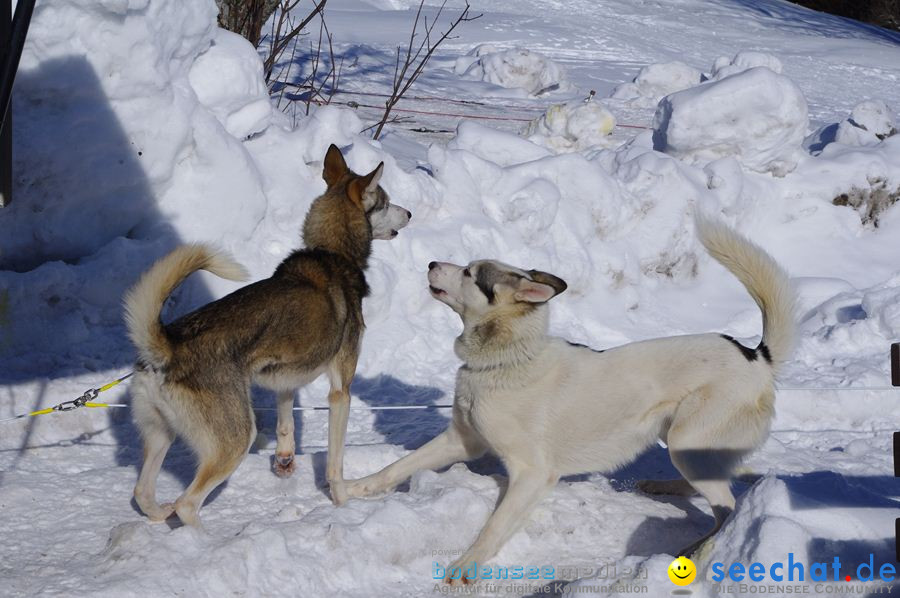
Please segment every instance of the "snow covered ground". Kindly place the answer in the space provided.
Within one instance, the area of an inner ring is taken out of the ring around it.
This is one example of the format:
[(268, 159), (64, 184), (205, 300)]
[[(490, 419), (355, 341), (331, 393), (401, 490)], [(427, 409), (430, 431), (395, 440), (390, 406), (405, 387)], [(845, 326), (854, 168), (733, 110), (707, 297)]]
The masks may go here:
[[(261, 279), (299, 242), (299, 226), (312, 199), (324, 189), (320, 163), (330, 142), (345, 148), (351, 168), (362, 172), (385, 160), (384, 188), (415, 215), (396, 240), (376, 243), (365, 310), (368, 327), (353, 393), (355, 405), (448, 404), (458, 363), (451, 350), (459, 319), (428, 296), (424, 274), (429, 260), (465, 261), (487, 257), (554, 272), (570, 284), (552, 307), (552, 331), (598, 348), (663, 335), (717, 330), (754, 345), (761, 330), (758, 310), (738, 283), (701, 251), (689, 223), (694, 206), (717, 213), (771, 252), (793, 275), (801, 300), (800, 343), (781, 385), (771, 439), (744, 466), (736, 512), (700, 560), (693, 595), (717, 596), (714, 563), (816, 562), (840, 561), (851, 581), (804, 582), (810, 595), (876, 594), (885, 584), (859, 581), (861, 563), (893, 563), (893, 522), (900, 512), (900, 484), (891, 476), (890, 433), (900, 429), (900, 392), (889, 389), (888, 344), (900, 339), (900, 207), (900, 135), (888, 136), (900, 108), (900, 35), (773, 0), (565, 0), (485, 0), (472, 7), (483, 15), (441, 49), (402, 107), (411, 121), (389, 126), (377, 143), (364, 130), (389, 87), (394, 47), (408, 37), (413, 0), (330, 0), (327, 17), (343, 61), (342, 94), (307, 118), (267, 104), (259, 59), (242, 39), (216, 29), (212, 0), (58, 0), (37, 5), (15, 93), (15, 200), (0, 216), (0, 418), (71, 399), (128, 371), (135, 354), (125, 338), (120, 303), (123, 292), (153, 260), (184, 240), (212, 242), (229, 250)], [(274, 447), (274, 397), (258, 392), (259, 438), (250, 455), (201, 511), (206, 531), (148, 524), (129, 500), (142, 454), (127, 409), (86, 410), (0, 424), (0, 594), (73, 596), (268, 595), (421, 596), (446, 591), (433, 576), (473, 540), (506, 484), (501, 465), (490, 459), (418, 475), (395, 494), (333, 508), (324, 490), (325, 411), (298, 412), (298, 472), (284, 481), (268, 471)], [(513, 580), (477, 586), (482, 594), (668, 595), (674, 588), (664, 573), (674, 552), (712, 524), (703, 500), (647, 497), (633, 489), (638, 478), (675, 476), (663, 449), (655, 448), (622, 471), (565, 479), (493, 561), (496, 566), (553, 567), (552, 580)], [(425, 442), (446, 426), (446, 409), (351, 412), (346, 474), (366, 475)], [(196, 276), (173, 297), (166, 317), (186, 311), (235, 288), (210, 276)], [(175, 498), (193, 474), (191, 455), (176, 444), (160, 477), (160, 496)], [(325, 405), (325, 383), (319, 380), (298, 394), (302, 406)], [(490, 76), (472, 69), (480, 45), (490, 45)], [(547, 92), (529, 84), (550, 77), (564, 84)], [(127, 384), (101, 396), (128, 403)], [(503, 70), (522, 66), (539, 69), (526, 76)], [(734, 581), (733, 595), (759, 593)], [(591, 89), (598, 107), (581, 108)]]

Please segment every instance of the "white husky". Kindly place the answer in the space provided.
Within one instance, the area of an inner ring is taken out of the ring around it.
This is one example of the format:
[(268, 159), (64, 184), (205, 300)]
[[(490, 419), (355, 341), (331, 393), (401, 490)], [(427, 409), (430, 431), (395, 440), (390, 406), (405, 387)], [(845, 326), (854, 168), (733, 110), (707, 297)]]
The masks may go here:
[(717, 334), (688, 335), (637, 342), (600, 352), (547, 335), (547, 301), (566, 289), (564, 281), (548, 273), (522, 270), (494, 261), (477, 261), (465, 266), (431, 262), (428, 275), (432, 295), (460, 314), (465, 328), (455, 343), (455, 352), (464, 363), (458, 372), (452, 423), (447, 430), (424, 446), (373, 475), (349, 483), (348, 494), (359, 497), (391, 489), (419, 469), (435, 469), (491, 451), (501, 458), (509, 474), (509, 489), (472, 546), (448, 568), (448, 582), (464, 582), (501, 548), (537, 503), (552, 489), (561, 476), (593, 471), (610, 471), (628, 463), (659, 438), (667, 442), (672, 462), (685, 479), (641, 483), (645, 492), (683, 494), (697, 491), (710, 503), (716, 521), (713, 530), (680, 552), (687, 555), (718, 530), (735, 505), (729, 482), (736, 462), (765, 441), (773, 414), (774, 381), (779, 365), (790, 357), (794, 332), (794, 296), (787, 275), (769, 255), (725, 225), (698, 217), (694, 225), (706, 250), (740, 280), (763, 312), (763, 336), (757, 349), (746, 348), (729, 337)]

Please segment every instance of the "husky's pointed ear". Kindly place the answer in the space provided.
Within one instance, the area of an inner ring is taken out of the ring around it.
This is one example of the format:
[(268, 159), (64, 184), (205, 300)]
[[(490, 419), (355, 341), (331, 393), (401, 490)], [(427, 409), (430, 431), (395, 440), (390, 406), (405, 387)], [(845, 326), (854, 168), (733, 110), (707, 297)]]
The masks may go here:
[[(556, 276), (542, 271), (534, 270), (527, 271), (535, 285), (542, 287), (549, 287), (553, 292), (539, 302), (543, 302), (548, 300), (563, 292), (567, 289), (567, 282)], [(523, 282), (531, 282), (524, 279)], [(520, 283), (520, 289), (523, 287)]]
[(325, 156), (323, 171), (323, 178), (328, 186), (330, 187), (337, 183), (349, 170), (340, 149), (336, 145), (331, 144)]
[(517, 287), (513, 298), (517, 301), (531, 303), (544, 303), (556, 295), (555, 290), (551, 286), (522, 278)]
[(357, 178), (352, 181), (348, 187), (348, 194), (353, 201), (357, 203), (365, 209), (372, 207), (366, 203), (367, 198), (374, 197), (374, 192), (377, 188), (383, 172), (384, 164), (382, 161), (373, 171), (366, 175)]

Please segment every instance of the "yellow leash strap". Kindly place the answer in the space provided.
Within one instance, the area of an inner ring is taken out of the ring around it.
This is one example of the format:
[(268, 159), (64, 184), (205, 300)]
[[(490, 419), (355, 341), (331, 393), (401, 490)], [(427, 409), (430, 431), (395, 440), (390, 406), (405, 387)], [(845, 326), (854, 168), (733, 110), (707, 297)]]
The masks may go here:
[(129, 373), (117, 379), (98, 388), (93, 388), (88, 390), (81, 396), (73, 400), (63, 402), (54, 406), (0, 420), (0, 423), (11, 421), (28, 417), (46, 414), (56, 411), (60, 412), (73, 410), (82, 407), (96, 408), (127, 407), (123, 404), (116, 404), (96, 402), (94, 401), (100, 393), (105, 391), (119, 384), (134, 374), (134, 371)]

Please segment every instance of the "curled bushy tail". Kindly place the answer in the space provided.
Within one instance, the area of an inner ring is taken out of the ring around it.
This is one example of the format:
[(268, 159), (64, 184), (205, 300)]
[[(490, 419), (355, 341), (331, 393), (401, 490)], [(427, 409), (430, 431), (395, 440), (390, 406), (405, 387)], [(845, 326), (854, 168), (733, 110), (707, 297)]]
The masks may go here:
[(163, 367), (171, 359), (172, 349), (159, 318), (162, 307), (166, 299), (179, 284), (192, 273), (198, 270), (206, 270), (222, 278), (237, 281), (247, 280), (248, 273), (227, 254), (199, 244), (181, 246), (156, 262), (127, 293), (124, 300), (126, 322), (131, 340), (135, 344), (140, 358), (155, 367)]
[(792, 353), (795, 337), (795, 309), (796, 297), (787, 274), (768, 253), (721, 222), (695, 215), (695, 226), (699, 239), (711, 256), (738, 278), (761, 309), (763, 320), (763, 333), (758, 352), (769, 359), (776, 371), (782, 363), (788, 360)]

